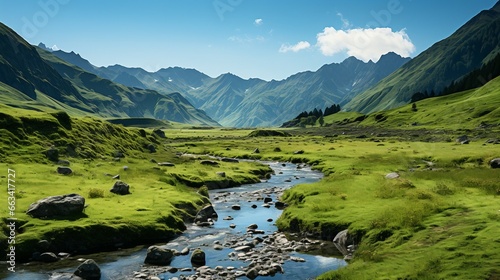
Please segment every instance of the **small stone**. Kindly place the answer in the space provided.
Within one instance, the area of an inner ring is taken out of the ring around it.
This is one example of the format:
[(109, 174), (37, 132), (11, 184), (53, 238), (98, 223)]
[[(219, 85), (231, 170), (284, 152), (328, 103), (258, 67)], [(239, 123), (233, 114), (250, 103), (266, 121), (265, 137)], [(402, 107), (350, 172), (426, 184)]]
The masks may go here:
[(241, 210), (241, 206), (238, 204), (234, 204), (236, 205), (232, 205), (231, 208), (231, 209), (236, 210)]
[(249, 229), (257, 229), (258, 227), (258, 225), (256, 224), (252, 224), (247, 227)]
[(175, 166), (175, 164), (168, 162), (161, 162), (157, 163), (158, 166), (162, 166), (171, 167)]
[(59, 259), (54, 253), (50, 252), (46, 252), (41, 254), (40, 255), (37, 260), (41, 262), (49, 263), (58, 261)]
[(400, 177), (400, 175), (399, 174), (395, 172), (390, 172), (392, 173), (388, 173), (385, 177), (387, 179), (395, 179)]

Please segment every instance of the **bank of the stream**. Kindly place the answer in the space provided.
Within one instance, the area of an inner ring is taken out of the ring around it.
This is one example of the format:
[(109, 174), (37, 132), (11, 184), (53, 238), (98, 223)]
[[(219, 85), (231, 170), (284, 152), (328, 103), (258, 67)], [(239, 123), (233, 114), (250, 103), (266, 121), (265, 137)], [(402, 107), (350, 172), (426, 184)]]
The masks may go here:
[(234, 139), (226, 142), (207, 140), (190, 147), (192, 153), (201, 150), (214, 155), (279, 160), (294, 162), (308, 162), (326, 175), (320, 182), (306, 185), (299, 185), (285, 192), (283, 199), (290, 205), (277, 222), (279, 230), (296, 232), (301, 235), (320, 237), (330, 241), (339, 230), (348, 229), (358, 248), (350, 265), (342, 269), (323, 275), (322, 279), (496, 279), (499, 274), (498, 266), (500, 258), (498, 232), (500, 232), (498, 200), (500, 193), (500, 174), (497, 169), (490, 167), (490, 161), (500, 156), (494, 131), (489, 131), (485, 139), (480, 134), (462, 135), (471, 131), (449, 131), (431, 141), (412, 141), (412, 137), (404, 138), (387, 134), (362, 134), (353, 136), (340, 134), (315, 135), (305, 130), (306, 135)]
[[(78, 258), (95, 258), (101, 267), (103, 280), (157, 277), (168, 279), (175, 277), (193, 279), (200, 276), (216, 279), (230, 279), (239, 274), (255, 273), (263, 275), (274, 273), (273, 279), (305, 279), (317, 276), (322, 273), (346, 265), (341, 256), (335, 257), (336, 251), (331, 243), (297, 236), (291, 239), (286, 238), (283, 233), (278, 233), (274, 223), (282, 211), (274, 206), (283, 191), (297, 184), (316, 182), (322, 178), (322, 174), (307, 167), (297, 168), (296, 164), (269, 163), (277, 173), (263, 183), (251, 184), (229, 189), (209, 191), (210, 198), (219, 216), (214, 225), (209, 227), (200, 227), (189, 223), (187, 229), (180, 235), (163, 246), (180, 251), (185, 248), (200, 248), (205, 251), (207, 268), (194, 270), (188, 256), (176, 256), (168, 267), (144, 265), (146, 249), (116, 251), (102, 254), (83, 256), (71, 256), (58, 264), (44, 265), (32, 264), (21, 268), (16, 274), (6, 279), (45, 279), (49, 275), (60, 277), (72, 272), (79, 263)], [(253, 243), (252, 248), (240, 249)], [(240, 210), (234, 210), (234, 205), (238, 205)], [(314, 251), (315, 255), (303, 254)], [(255, 230), (248, 230), (249, 225)]]

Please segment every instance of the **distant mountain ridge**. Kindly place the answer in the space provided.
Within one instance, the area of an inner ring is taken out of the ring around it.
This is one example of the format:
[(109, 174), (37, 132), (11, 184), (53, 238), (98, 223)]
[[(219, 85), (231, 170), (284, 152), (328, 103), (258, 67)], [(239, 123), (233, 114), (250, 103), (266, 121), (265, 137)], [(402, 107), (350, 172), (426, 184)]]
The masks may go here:
[[(12, 30), (0, 22), (0, 102), (11, 107), (18, 107), (35, 110), (63, 110), (73, 115), (85, 116), (90, 115), (105, 117), (125, 118), (130, 117), (146, 117), (188, 123), (195, 125), (219, 126), (219, 124), (208, 117), (203, 111), (195, 109), (189, 102), (174, 95), (162, 95), (155, 91), (129, 87), (102, 78), (81, 68), (62, 60), (46, 50), (32, 46)], [(77, 54), (73, 53), (67, 57), (73, 57)]]
[(152, 89), (164, 94), (179, 92), (191, 102), (195, 107), (203, 110), (212, 118), (224, 126), (245, 127), (268, 126), (276, 126), (292, 118), (299, 112), (330, 106), (335, 103), (345, 104), (355, 96), (376, 83), (406, 63), (411, 58), (403, 58), (393, 52), (383, 55), (377, 63), (370, 61), (366, 63), (351, 56), (341, 63), (335, 63), (324, 65), (315, 72), (309, 71), (297, 73), (284, 80), (276, 81), (266, 81), (259, 79), (243, 79), (231, 73), (222, 74), (214, 79), (194, 69), (188, 69), (177, 67), (164, 68), (152, 73), (140, 68), (130, 68), (119, 65), (104, 67), (89, 66), (89, 62), (73, 52), (54, 51), (53, 54), (62, 59), (98, 75), (127, 86)]
[(495, 57), (500, 51), (500, 1), (489, 10), (484, 10), (475, 16), (456, 31), (450, 36), (435, 44), (371, 88), (353, 98), (349, 103), (344, 106), (345, 110), (367, 113), (394, 108), (408, 103), (415, 92), (432, 92), (439, 93), (453, 82), (457, 81), (472, 71), (477, 69)]

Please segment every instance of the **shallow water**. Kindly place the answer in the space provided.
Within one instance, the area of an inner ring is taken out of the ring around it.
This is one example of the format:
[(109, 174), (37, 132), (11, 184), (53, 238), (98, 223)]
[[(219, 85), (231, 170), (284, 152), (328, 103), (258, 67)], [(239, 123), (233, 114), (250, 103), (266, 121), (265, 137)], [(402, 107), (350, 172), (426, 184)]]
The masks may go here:
[[(298, 169), (296, 164), (286, 163), (283, 167), (281, 163), (272, 162), (268, 163), (276, 172), (268, 181), (256, 184), (251, 184), (229, 189), (210, 191), (211, 199), (219, 216), (213, 227), (205, 228), (191, 226), (181, 235), (167, 244), (169, 248), (180, 250), (188, 246), (192, 248), (202, 247), (206, 254), (206, 265), (211, 267), (220, 266), (232, 266), (237, 269), (248, 264), (242, 261), (230, 260), (228, 254), (234, 250), (229, 247), (219, 251), (212, 249), (214, 242), (219, 241), (223, 244), (225, 239), (245, 234), (247, 226), (254, 223), (267, 234), (278, 231), (274, 223), (282, 211), (277, 209), (273, 206), (269, 208), (262, 207), (263, 201), (248, 197), (249, 192), (276, 187), (281, 188), (289, 188), (296, 184), (316, 182), (322, 178), (322, 174), (305, 167)], [(137, 247), (132, 249), (76, 257), (53, 264), (24, 265), (16, 267), (16, 273), (1, 275), (3, 279), (49, 279), (52, 272), (74, 272), (79, 263), (75, 259), (79, 257), (94, 259), (100, 265), (103, 280), (127, 279), (132, 278), (133, 272), (141, 270), (146, 253), (146, 247)], [(294, 252), (289, 255), (301, 257), (307, 261), (302, 263), (286, 261), (283, 267), (285, 274), (277, 274), (270, 279), (311, 279), (327, 271), (347, 265), (341, 256), (335, 257), (316, 256)], [(180, 268), (187, 268), (191, 267), (189, 256), (176, 256), (170, 266)], [(175, 276), (192, 274), (195, 272), (160, 273), (159, 278), (168, 279)], [(212, 199), (226, 192), (231, 193), (223, 200)], [(230, 208), (234, 204), (241, 205), (241, 210), (237, 211)], [(234, 220), (222, 220), (227, 216), (232, 216)], [(276, 202), (276, 194), (272, 193), (270, 197)], [(229, 228), (230, 223), (237, 226), (233, 229)], [(251, 206), (252, 204), (258, 205), (254, 210)], [(271, 218), (273, 222), (266, 222)], [(256, 279), (264, 279), (263, 276)]]

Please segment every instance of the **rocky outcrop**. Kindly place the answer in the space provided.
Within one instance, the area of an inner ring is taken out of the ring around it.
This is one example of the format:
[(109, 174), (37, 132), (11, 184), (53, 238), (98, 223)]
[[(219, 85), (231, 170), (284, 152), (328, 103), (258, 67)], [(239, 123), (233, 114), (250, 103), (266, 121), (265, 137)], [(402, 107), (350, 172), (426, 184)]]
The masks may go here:
[(61, 217), (70, 216), (74, 215), (81, 214), (84, 208), (85, 204), (85, 198), (77, 194), (68, 194), (66, 195), (54, 196), (48, 197), (41, 199), (34, 203), (32, 203), (26, 213), (31, 216), (35, 218), (46, 218)]

